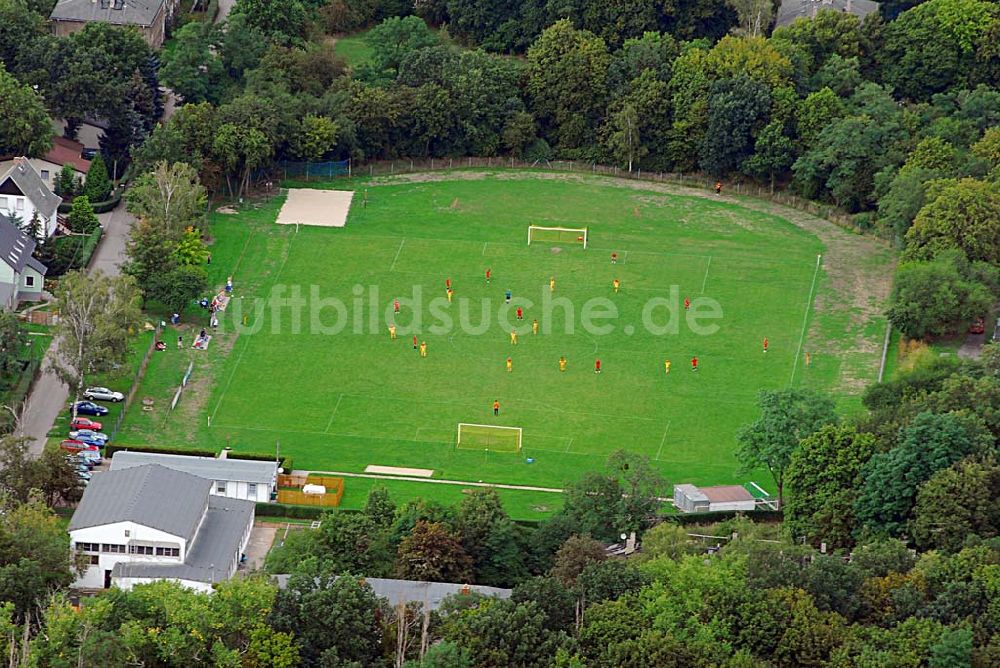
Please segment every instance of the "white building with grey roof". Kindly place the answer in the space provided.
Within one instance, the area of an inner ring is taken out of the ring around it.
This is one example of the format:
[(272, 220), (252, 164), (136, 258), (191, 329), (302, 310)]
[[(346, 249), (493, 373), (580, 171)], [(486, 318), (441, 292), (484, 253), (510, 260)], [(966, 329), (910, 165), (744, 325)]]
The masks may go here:
[(111, 471), (121, 470), (151, 464), (156, 464), (212, 481), (211, 494), (260, 502), (269, 502), (275, 489), (278, 470), (278, 462), (270, 461), (231, 459), (221, 455), (219, 458), (121, 450), (115, 453), (111, 459)]
[(89, 563), (74, 584), (78, 589), (129, 588), (135, 585), (160, 580), (171, 580), (200, 591), (210, 591), (213, 584), (230, 579), (237, 571), (252, 530), (255, 504), (249, 501), (211, 495), (212, 481), (155, 464), (148, 464), (131, 468), (94, 474), (68, 527), (73, 552), (84, 556)]

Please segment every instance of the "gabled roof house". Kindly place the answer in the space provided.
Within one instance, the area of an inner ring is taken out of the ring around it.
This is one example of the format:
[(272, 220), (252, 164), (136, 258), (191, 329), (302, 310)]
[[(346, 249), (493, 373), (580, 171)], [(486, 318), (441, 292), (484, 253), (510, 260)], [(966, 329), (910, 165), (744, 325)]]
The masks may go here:
[(209, 591), (214, 583), (227, 580), (236, 573), (252, 529), (255, 506), (254, 502), (210, 494), (212, 482), (204, 478), (153, 464), (94, 474), (69, 525), (72, 550), (85, 556), (89, 564), (73, 586), (81, 589), (120, 588), (129, 589), (135, 585), (160, 580), (172, 580), (198, 590)]
[(9, 217), (0, 213), (0, 308), (15, 309), (21, 301), (38, 301), (42, 294), (44, 277), (48, 269), (32, 255), (36, 246), (36, 241), (25, 234), (11, 222)]

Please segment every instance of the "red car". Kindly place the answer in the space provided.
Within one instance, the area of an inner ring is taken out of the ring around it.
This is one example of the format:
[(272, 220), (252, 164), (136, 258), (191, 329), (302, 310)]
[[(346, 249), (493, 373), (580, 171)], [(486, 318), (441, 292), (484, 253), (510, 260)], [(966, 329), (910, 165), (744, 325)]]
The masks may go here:
[(70, 422), (70, 430), (91, 430), (97, 432), (102, 430), (102, 423), (83, 417), (78, 417)]
[(89, 445), (81, 441), (73, 439), (65, 439), (60, 444), (60, 448), (66, 451), (73, 453), (79, 452), (85, 450), (99, 450), (98, 446)]
[(969, 328), (969, 333), (974, 334), (983, 334), (985, 331), (985, 323), (983, 318), (979, 318), (971, 324)]

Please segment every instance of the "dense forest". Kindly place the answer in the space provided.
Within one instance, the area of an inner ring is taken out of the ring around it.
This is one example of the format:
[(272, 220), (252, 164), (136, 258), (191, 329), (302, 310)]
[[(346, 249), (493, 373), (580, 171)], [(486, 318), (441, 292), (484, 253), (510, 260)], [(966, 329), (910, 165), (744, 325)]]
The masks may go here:
[[(0, 0), (0, 88), (20, 117), (0, 139), (1, 152), (36, 149), (48, 140), (47, 112), (67, 120), (69, 135), (88, 116), (107, 119), (102, 148), (109, 171), (118, 176), (132, 159), (132, 175), (148, 172), (159, 162), (190, 164), (210, 192), (242, 194), (253, 178), (278, 159), (305, 160), (510, 155), (534, 161), (565, 157), (646, 171), (697, 172), (729, 180), (753, 180), (838, 206), (854, 216), (854, 223), (905, 248), (890, 319), (908, 337), (923, 338), (956, 331), (984, 312), (998, 286), (1000, 180), (1000, 6), (984, 0), (932, 0), (914, 5), (890, 3), (864, 19), (830, 9), (768, 33), (775, 9), (770, 2), (546, 2), (378, 1), (321, 3), (239, 0), (223, 24), (191, 21), (176, 28), (169, 48), (158, 56), (135, 34), (96, 24), (66, 38), (51, 37), (38, 8), (24, 0)], [(365, 35), (371, 56), (351, 66), (336, 56), (329, 34), (371, 27)], [(167, 123), (160, 123), (162, 82), (184, 103)]]

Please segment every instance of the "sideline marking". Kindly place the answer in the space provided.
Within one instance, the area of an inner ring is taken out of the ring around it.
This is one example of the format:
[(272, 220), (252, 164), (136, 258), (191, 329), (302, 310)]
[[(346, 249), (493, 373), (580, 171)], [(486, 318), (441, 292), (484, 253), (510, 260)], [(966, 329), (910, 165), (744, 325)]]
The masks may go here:
[(397, 260), (405, 243), (405, 237), (400, 242), (400, 244), (394, 257), (390, 267), (389, 271), (393, 271)]
[(809, 315), (811, 311), (812, 307), (816, 282), (822, 259), (822, 255), (818, 254), (816, 263), (803, 318), (803, 324), (790, 378), (789, 383), (789, 387), (793, 385), (799, 359), (801, 355)]

